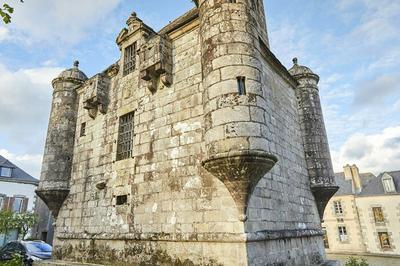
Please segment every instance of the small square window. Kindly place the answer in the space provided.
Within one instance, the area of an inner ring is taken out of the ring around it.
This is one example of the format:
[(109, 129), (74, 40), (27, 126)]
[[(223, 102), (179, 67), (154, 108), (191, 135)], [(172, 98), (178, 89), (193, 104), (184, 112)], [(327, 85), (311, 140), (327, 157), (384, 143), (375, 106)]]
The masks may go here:
[(123, 205), (127, 204), (127, 195), (119, 195), (121, 196), (117, 196), (116, 199), (116, 205)]
[(378, 234), (381, 247), (382, 248), (391, 248), (391, 246), (389, 236), (387, 232), (379, 232)]
[(11, 177), (12, 172), (12, 168), (6, 167), (0, 167), (0, 176), (5, 177)]

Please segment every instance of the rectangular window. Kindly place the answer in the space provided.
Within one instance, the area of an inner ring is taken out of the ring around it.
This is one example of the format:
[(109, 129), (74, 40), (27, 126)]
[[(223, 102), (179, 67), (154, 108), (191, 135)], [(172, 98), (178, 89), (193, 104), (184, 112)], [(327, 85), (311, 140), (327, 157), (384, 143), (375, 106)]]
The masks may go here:
[(372, 209), (374, 217), (375, 223), (382, 223), (384, 222), (384, 218), (382, 208), (380, 207), (373, 207)]
[(120, 117), (119, 122), (118, 140), (117, 149), (117, 160), (121, 160), (129, 158), (133, 157), (132, 156), (133, 143), (134, 131), (134, 112), (132, 112), (127, 114)]
[(391, 248), (389, 237), (388, 233), (386, 232), (379, 232), (378, 234), (381, 247), (382, 248)]
[(329, 249), (329, 245), (327, 233), (326, 228), (321, 229), (323, 230), (323, 235), (324, 247), (328, 249)]
[(12, 168), (4, 167), (0, 167), (0, 176), (5, 177), (11, 177), (12, 172)]
[(242, 76), (238, 76), (240, 77), (237, 77), (238, 91), (239, 95), (245, 95), (246, 93), (246, 83), (245, 85), (246, 78)]
[(342, 243), (343, 242), (348, 240), (347, 231), (345, 226), (340, 226), (338, 227), (339, 239)]
[(127, 204), (127, 195), (119, 195), (121, 196), (117, 196), (116, 199), (116, 205), (123, 205)]
[(81, 138), (82, 136), (86, 136), (86, 122), (85, 122), (81, 124), (80, 133)]
[(124, 53), (124, 63), (123, 74), (124, 76), (134, 71), (135, 70), (136, 62), (136, 42), (131, 45), (125, 48)]
[(13, 200), (12, 208), (11, 211), (16, 213), (20, 213), (22, 209), (23, 202), (23, 198), (17, 197), (16, 196)]
[(335, 201), (333, 202), (334, 206), (335, 214), (337, 215), (341, 215), (343, 214), (343, 210), (342, 205), (340, 201)]

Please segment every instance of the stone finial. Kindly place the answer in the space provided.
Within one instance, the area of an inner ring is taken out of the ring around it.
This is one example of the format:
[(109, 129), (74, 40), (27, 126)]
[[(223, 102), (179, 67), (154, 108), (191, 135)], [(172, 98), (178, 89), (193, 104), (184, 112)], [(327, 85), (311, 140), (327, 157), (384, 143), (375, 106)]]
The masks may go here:
[(298, 58), (296, 57), (294, 59), (293, 57), (293, 61), (292, 59), (294, 65), (298, 65)]
[(132, 12), (126, 23), (129, 26), (133, 24), (135, 22), (141, 22), (141, 20), (137, 17), (137, 13), (136, 12)]
[(77, 60), (76, 59), (73, 63), (73, 67), (77, 69), (79, 66), (79, 61)]

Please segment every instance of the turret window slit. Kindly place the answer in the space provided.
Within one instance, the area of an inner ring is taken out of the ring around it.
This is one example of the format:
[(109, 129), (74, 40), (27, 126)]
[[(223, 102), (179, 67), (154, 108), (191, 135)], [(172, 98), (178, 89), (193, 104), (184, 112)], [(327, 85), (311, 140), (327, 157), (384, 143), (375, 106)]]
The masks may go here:
[(239, 95), (246, 95), (246, 78), (242, 76), (238, 76), (240, 77), (237, 77), (238, 91)]

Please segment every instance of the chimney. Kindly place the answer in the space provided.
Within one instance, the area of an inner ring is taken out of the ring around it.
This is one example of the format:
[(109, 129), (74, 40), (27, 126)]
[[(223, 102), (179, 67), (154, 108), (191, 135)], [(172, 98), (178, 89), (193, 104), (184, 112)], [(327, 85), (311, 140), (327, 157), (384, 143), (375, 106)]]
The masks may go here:
[(355, 164), (351, 166), (351, 171), (353, 179), (354, 188), (356, 193), (360, 193), (362, 188), (360, 175), (359, 174), (359, 170), (358, 168)]
[(352, 180), (353, 175), (352, 174), (351, 166), (348, 164), (343, 167), (344, 171), (344, 174), (345, 180)]

